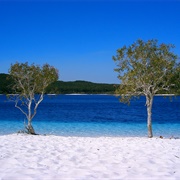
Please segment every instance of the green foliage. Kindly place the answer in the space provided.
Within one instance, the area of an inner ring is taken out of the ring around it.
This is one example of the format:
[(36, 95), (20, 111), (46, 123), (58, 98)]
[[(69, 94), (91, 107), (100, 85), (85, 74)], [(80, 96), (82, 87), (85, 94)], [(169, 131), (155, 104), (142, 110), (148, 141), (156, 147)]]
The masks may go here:
[(146, 96), (150, 95), (154, 96), (157, 92), (165, 91), (170, 92), (172, 86), (173, 88), (173, 83), (171, 82), (175, 66), (175, 63), (178, 57), (172, 53), (171, 49), (175, 47), (173, 45), (159, 44), (157, 40), (150, 40), (146, 42), (138, 40), (129, 47), (125, 46), (117, 50), (117, 55), (112, 57), (118, 67), (114, 70), (118, 73), (118, 77), (120, 81), (120, 86), (117, 88), (116, 93), (121, 95), (121, 102), (129, 102), (133, 95), (134, 96), (146, 95)]
[(62, 81), (58, 81), (53, 83), (46, 89), (46, 93), (59, 94), (69, 94), (73, 93), (88, 94), (113, 94), (115, 90), (114, 85), (112, 84), (103, 84), (95, 83), (84, 81), (65, 82)]
[(174, 85), (172, 91), (172, 93), (179, 95), (180, 95), (180, 64), (179, 62), (176, 66), (176, 67), (174, 71), (174, 75), (171, 80)]
[[(115, 84), (111, 84), (95, 83), (84, 81), (65, 82), (61, 81), (56, 81), (52, 83), (46, 88), (45, 89), (45, 93), (58, 94), (70, 94), (74, 93), (91, 94), (114, 94), (115, 90)], [(12, 79), (10, 75), (6, 74), (0, 74), (0, 92), (3, 94), (13, 93), (12, 86), (14, 81)], [(11, 81), (8, 80), (11, 79)]]
[(13, 93), (12, 88), (14, 82), (11, 76), (7, 74), (0, 74), (0, 94), (9, 94)]
[(58, 71), (53, 67), (47, 64), (43, 65), (42, 67), (34, 65), (35, 64), (30, 65), (29, 66), (27, 62), (25, 63), (15, 63), (13, 66), (12, 64), (9, 73), (10, 75), (13, 79), (15, 83), (14, 82), (13, 90), (17, 93), (23, 95), (21, 96), (25, 95), (26, 97), (35, 93), (39, 94), (44, 93), (46, 87), (50, 84), (58, 79)]

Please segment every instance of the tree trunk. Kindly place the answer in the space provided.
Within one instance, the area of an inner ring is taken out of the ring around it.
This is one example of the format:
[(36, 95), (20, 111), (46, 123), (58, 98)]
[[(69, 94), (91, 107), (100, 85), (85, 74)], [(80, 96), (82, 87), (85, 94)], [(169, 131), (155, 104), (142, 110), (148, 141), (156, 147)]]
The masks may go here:
[(148, 137), (151, 138), (153, 137), (152, 128), (152, 109), (153, 99), (153, 95), (148, 95), (150, 96), (146, 96), (146, 100), (147, 110), (147, 123), (148, 133)]
[(36, 135), (36, 134), (33, 127), (31, 123), (32, 122), (28, 120), (28, 124), (26, 128), (28, 132), (28, 134)]
[(27, 115), (28, 122), (28, 126), (26, 128), (28, 132), (28, 134), (36, 135), (34, 134), (36, 134), (33, 127), (31, 123), (32, 119), (31, 112), (32, 98), (30, 98), (28, 105), (28, 117)]

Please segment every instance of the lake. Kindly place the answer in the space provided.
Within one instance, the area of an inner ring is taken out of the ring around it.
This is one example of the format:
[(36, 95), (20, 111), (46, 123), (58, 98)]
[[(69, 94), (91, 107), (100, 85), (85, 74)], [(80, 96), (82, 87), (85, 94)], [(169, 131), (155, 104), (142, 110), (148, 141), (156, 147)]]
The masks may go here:
[[(136, 136), (141, 137), (147, 136), (147, 116), (145, 102), (145, 97), (141, 97), (131, 102), (130, 106), (119, 102), (118, 97), (111, 95), (46, 95), (42, 103), (40, 104), (35, 117), (32, 122), (35, 132), (41, 134), (49, 134), (65, 136), (88, 136), (92, 137), (109, 136), (125, 136), (132, 137)], [(180, 97), (173, 97), (171, 101), (168, 97), (165, 98), (161, 96), (155, 96), (154, 101), (152, 114), (153, 126), (153, 132), (154, 136), (172, 137), (170, 136), (180, 137)], [(0, 135), (15, 133), (24, 128), (25, 116), (15, 107), (13, 102), (8, 101), (5, 95), (0, 95)]]

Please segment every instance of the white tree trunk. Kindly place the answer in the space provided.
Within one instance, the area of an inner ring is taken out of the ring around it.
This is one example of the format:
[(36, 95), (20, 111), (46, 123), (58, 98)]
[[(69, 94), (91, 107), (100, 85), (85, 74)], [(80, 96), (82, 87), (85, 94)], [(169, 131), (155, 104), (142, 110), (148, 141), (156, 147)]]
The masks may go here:
[[(28, 121), (27, 127), (26, 125), (25, 127), (29, 134), (33, 134), (34, 135), (36, 134), (31, 122), (32, 122), (32, 120), (36, 114), (37, 113), (37, 109), (39, 105), (43, 99), (43, 94), (44, 96), (43, 91), (42, 94), (38, 97), (40, 98), (37, 98), (35, 102), (34, 97), (28, 98), (30, 99), (26, 98), (27, 100), (27, 102), (23, 103), (18, 105), (19, 100), (20, 100), (19, 96), (15, 97), (16, 98), (15, 103), (15, 107), (19, 109), (26, 117)], [(22, 107), (22, 105), (27, 108), (27, 113)], [(35, 106), (33, 110), (32, 111), (32, 107), (33, 101)]]
[(28, 119), (28, 124), (26, 128), (27, 129), (29, 134), (31, 134), (36, 135), (36, 134), (33, 127), (31, 123), (31, 119), (30, 122)]
[(147, 112), (147, 123), (148, 133), (148, 137), (151, 138), (153, 137), (152, 128), (152, 109), (153, 99), (153, 95), (147, 95), (146, 98)]
[(28, 106), (28, 116), (27, 114), (28, 120), (28, 124), (26, 128), (28, 131), (28, 133), (36, 135), (34, 134), (36, 134), (33, 127), (31, 123), (32, 119), (32, 114), (31, 110), (32, 102), (32, 97), (29, 101)]

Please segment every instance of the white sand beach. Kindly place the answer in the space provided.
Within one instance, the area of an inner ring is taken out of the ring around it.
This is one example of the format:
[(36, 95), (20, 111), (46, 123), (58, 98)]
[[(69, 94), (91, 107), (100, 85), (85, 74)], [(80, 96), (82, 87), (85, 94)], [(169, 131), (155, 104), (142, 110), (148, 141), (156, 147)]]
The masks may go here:
[(96, 179), (117, 179), (121, 180), (132, 179), (145, 180), (149, 179), (154, 180), (180, 180), (180, 139), (167, 139), (153, 138), (149, 139), (145, 137), (143, 138), (129, 137), (100, 137), (96, 138), (86, 137), (74, 137), (48, 136), (34, 136), (19, 134), (8, 135), (0, 136), (0, 180), (34, 180), (79, 179), (87, 180)]

